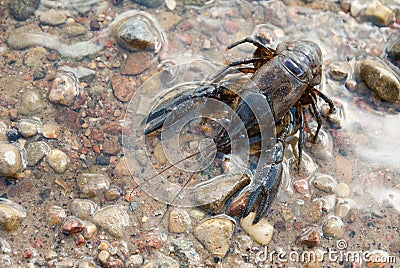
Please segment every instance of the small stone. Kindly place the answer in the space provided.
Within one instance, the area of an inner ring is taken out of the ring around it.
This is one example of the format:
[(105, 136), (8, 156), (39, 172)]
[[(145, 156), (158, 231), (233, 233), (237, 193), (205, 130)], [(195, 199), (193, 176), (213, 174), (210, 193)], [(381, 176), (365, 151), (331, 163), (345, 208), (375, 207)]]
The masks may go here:
[(27, 165), (31, 167), (36, 166), (45, 156), (45, 155), (49, 153), (51, 149), (49, 145), (43, 141), (39, 141), (37, 142), (33, 142), (29, 143), (26, 147), (27, 159)]
[(63, 268), (71, 268), (75, 267), (74, 260), (70, 259), (64, 259), (62, 260), (61, 260), (56, 263), (56, 267)]
[(16, 230), (19, 226), (20, 222), (26, 217), (26, 210), (12, 201), (8, 199), (0, 198), (0, 225), (7, 231), (11, 231)]
[(124, 228), (129, 225), (129, 217), (126, 211), (120, 207), (115, 205), (111, 205), (103, 208), (98, 211), (93, 215), (92, 220), (96, 225), (98, 225), (108, 231), (112, 235), (118, 238), (122, 237), (124, 234)]
[(400, 251), (400, 241), (398, 240), (396, 241), (395, 241), (391, 243), (390, 243), (389, 247), (390, 251), (394, 252), (395, 253), (399, 253)]
[(69, 235), (73, 233), (78, 233), (82, 231), (83, 229), (84, 224), (83, 223), (80, 219), (74, 216), (70, 216), (66, 218), (62, 226), (62, 232), (67, 235)]
[(23, 164), (20, 152), (18, 147), (12, 144), (2, 143), (0, 143), (0, 176), (11, 177), (15, 175), (22, 168)]
[(105, 265), (106, 264), (107, 264), (110, 259), (111, 254), (106, 250), (101, 250), (103, 251), (100, 251), (97, 257), (100, 262)]
[(124, 102), (129, 102), (136, 91), (138, 87), (138, 86), (135, 80), (130, 78), (118, 75), (114, 75), (111, 79), (111, 84), (113, 91), (114, 95), (119, 101)]
[(311, 182), (314, 187), (318, 189), (327, 193), (332, 193), (336, 191), (337, 187), (337, 182), (333, 177), (326, 174), (319, 174), (314, 177)]
[(230, 219), (220, 218), (213, 218), (205, 221), (199, 225), (194, 229), (194, 235), (206, 248), (210, 252), (212, 256), (221, 259), (225, 256), (229, 249), (230, 241), (233, 233), (234, 223)]
[(142, 73), (146, 70), (150, 68), (152, 60), (154, 59), (154, 53), (150, 52), (143, 51), (139, 51), (139, 52), (130, 53), (126, 59), (125, 63), (121, 71), (121, 74), (128, 75), (137, 75)]
[(224, 22), (224, 29), (225, 29), (227, 33), (232, 34), (236, 33), (238, 31), (239, 27), (239, 26), (236, 22), (229, 20), (228, 20)]
[(310, 192), (308, 180), (306, 179), (299, 179), (301, 180), (297, 180), (294, 182), (294, 186), (297, 192), (301, 194), (306, 197), (309, 196)]
[(151, 8), (155, 8), (161, 6), (163, 4), (163, 0), (133, 0), (133, 2), (135, 2), (141, 5)]
[(23, 136), (29, 138), (35, 136), (38, 132), (41, 125), (40, 120), (32, 119), (22, 119), (18, 121), (17, 125), (19, 133)]
[(87, 33), (87, 29), (83, 26), (77, 23), (72, 23), (74, 24), (68, 24), (63, 27), (63, 32), (67, 35), (65, 36), (71, 37), (75, 37), (79, 36), (84, 35)]
[(20, 137), (20, 133), (19, 132), (16, 128), (13, 128), (7, 132), (7, 136), (8, 140), (12, 143), (17, 142)]
[(165, 3), (168, 9), (172, 11), (173, 10), (175, 9), (176, 5), (176, 1), (174, 0), (165, 0)]
[(121, 147), (117, 136), (107, 136), (104, 138), (103, 145), (103, 152), (108, 155), (116, 155), (121, 151)]
[(9, 1), (9, 8), (10, 14), (14, 16), (15, 19), (23, 21), (27, 19), (32, 15), (34, 14), (35, 10), (39, 7), (40, 1), (41, 0), (13, 0)]
[(180, 267), (178, 263), (173, 259), (164, 255), (160, 254), (163, 256), (154, 259), (146, 263), (142, 268), (158, 268), (163, 267), (174, 268), (178, 268)]
[(321, 219), (322, 215), (323, 201), (320, 199), (316, 199), (309, 203), (302, 209), (301, 213), (305, 220), (311, 223), (316, 223)]
[(329, 73), (332, 79), (339, 81), (347, 78), (350, 72), (350, 67), (348, 63), (346, 62), (335, 62), (330, 65)]
[(86, 240), (91, 240), (89, 239), (93, 238), (94, 234), (96, 234), (97, 230), (97, 226), (94, 224), (90, 222), (85, 222), (82, 232), (83, 236)]
[(140, 255), (136, 254), (128, 257), (125, 261), (125, 266), (129, 268), (140, 268), (143, 263), (143, 257)]
[[(166, 238), (164, 234), (159, 232), (160, 231), (149, 231), (151, 232), (142, 233), (139, 242), (139, 246), (141, 249), (150, 248), (158, 249), (164, 245), (166, 240)], [(142, 222), (145, 222), (143, 219), (142, 220)]]
[(186, 210), (176, 208), (176, 209), (171, 210), (169, 216), (169, 223), (168, 228), (170, 232), (177, 233), (182, 233), (187, 231), (190, 226), (191, 222), (189, 214), (185, 211)]
[(337, 187), (336, 191), (339, 198), (340, 197), (345, 198), (350, 196), (351, 192), (350, 186), (346, 183), (342, 182), (340, 182)]
[(343, 203), (338, 203), (335, 208), (335, 215), (343, 219), (344, 218), (347, 216), (351, 208), (350, 204), (346, 202), (341, 202)]
[(90, 218), (94, 213), (97, 207), (96, 203), (88, 199), (75, 199), (71, 202), (70, 207), (71, 214), (81, 219), (86, 220)]
[(42, 129), (42, 133), (43, 137), (50, 139), (57, 139), (59, 133), (61, 128), (60, 127), (60, 126), (54, 123), (48, 123), (44, 125), (43, 125)]
[(119, 199), (122, 195), (122, 190), (117, 186), (113, 186), (108, 190), (106, 191), (104, 195), (106, 199), (106, 200), (111, 201)]
[(90, 20), (90, 29), (93, 31), (98, 31), (100, 30), (100, 26), (99, 22), (95, 19), (91, 19), (93, 20)]
[(21, 115), (32, 115), (37, 116), (45, 106), (42, 96), (37, 91), (31, 90), (26, 90), (21, 94), (21, 98), (17, 106), (18, 110)]
[(318, 228), (314, 227), (309, 227), (302, 233), (299, 239), (300, 243), (308, 247), (314, 247), (319, 245), (320, 244), (321, 236), (321, 232)]
[(77, 77), (73, 73), (69, 72), (60, 72), (57, 76), (53, 81), (52, 85), (48, 93), (48, 98), (50, 102), (57, 104), (61, 104), (67, 106), (72, 105), (74, 101), (79, 92), (79, 82)]
[(65, 23), (67, 18), (65, 14), (61, 12), (54, 9), (50, 9), (41, 13), (40, 18), (40, 22), (45, 25), (56, 26)]
[(373, 58), (366, 58), (361, 62), (360, 67), (360, 74), (366, 85), (380, 97), (386, 101), (394, 103), (400, 101), (400, 82), (399, 80), (390, 68), (381, 61)]
[(255, 217), (255, 213), (254, 212), (250, 212), (250, 213), (247, 217), (240, 220), (240, 224), (244, 231), (258, 243), (262, 245), (266, 245), (270, 243), (273, 234), (274, 228), (265, 218), (262, 218), (258, 223), (254, 224), (253, 223)]
[(368, 20), (369, 21), (379, 26), (387, 26), (391, 23), (392, 23), (395, 17), (395, 13), (390, 9), (382, 4), (379, 0), (375, 0), (367, 6), (365, 10), (365, 14)]
[(172, 253), (179, 259), (180, 267), (201, 267), (200, 255), (196, 251), (195, 249), (192, 241), (187, 239), (179, 239), (179, 238), (171, 241), (171, 245), (173, 249)]
[(66, 213), (64, 209), (58, 206), (51, 206), (46, 209), (46, 211), (47, 217), (49, 222), (52, 226), (61, 224), (65, 219), (67, 217)]
[(52, 260), (57, 258), (58, 257), (57, 252), (56, 252), (52, 250), (48, 250), (45, 255), (45, 259), (48, 260)]
[(65, 153), (60, 150), (56, 149), (54, 149), (50, 151), (47, 156), (47, 161), (50, 166), (55, 172), (59, 173), (63, 173), (66, 171), (68, 163), (68, 157)]
[(102, 174), (98, 174), (82, 173), (77, 178), (77, 183), (80, 190), (88, 196), (97, 196), (99, 192), (104, 192), (110, 188), (110, 181), (108, 177)]
[(36, 68), (42, 66), (46, 57), (47, 52), (45, 48), (41, 47), (36, 47), (28, 49), (24, 57), (24, 64), (30, 67), (32, 67)]
[(339, 217), (335, 216), (329, 216), (328, 218), (324, 220), (322, 226), (322, 230), (324, 235), (330, 238), (342, 238), (344, 235), (344, 224), (342, 220)]
[(207, 50), (209, 50), (211, 47), (211, 41), (209, 39), (205, 39), (203, 42), (202, 47), (202, 49)]
[(160, 142), (159, 142), (155, 145), (154, 152), (154, 157), (158, 164), (163, 165), (167, 162), (167, 159), (165, 155), (164, 151), (162, 147), (162, 143)]

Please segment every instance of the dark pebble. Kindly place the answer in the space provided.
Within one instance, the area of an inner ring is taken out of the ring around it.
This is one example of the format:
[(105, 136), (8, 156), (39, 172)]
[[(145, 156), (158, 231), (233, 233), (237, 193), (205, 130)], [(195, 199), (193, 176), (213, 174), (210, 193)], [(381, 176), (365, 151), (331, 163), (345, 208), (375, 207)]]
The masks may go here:
[(7, 136), (10, 142), (16, 142), (20, 136), (20, 134), (18, 130), (14, 128), (12, 129), (11, 130), (7, 132)]
[(92, 19), (90, 22), (90, 29), (93, 31), (98, 31), (100, 30), (100, 26), (99, 22), (95, 19)]
[(39, 80), (45, 78), (46, 74), (46, 72), (42, 69), (36, 69), (35, 71), (34, 69), (33, 75), (33, 79), (35, 80)]
[(164, 1), (162, 0), (134, 0), (132, 1), (141, 5), (145, 6), (149, 8), (154, 8), (158, 7), (162, 5)]
[(105, 166), (110, 164), (110, 156), (108, 156), (101, 154), (102, 155), (98, 155), (96, 159), (96, 163), (99, 165)]
[(9, 3), (9, 9), (10, 13), (15, 19), (23, 21), (24, 20), (28, 19), (35, 11), (38, 7), (40, 2), (40, 0), (11, 0)]

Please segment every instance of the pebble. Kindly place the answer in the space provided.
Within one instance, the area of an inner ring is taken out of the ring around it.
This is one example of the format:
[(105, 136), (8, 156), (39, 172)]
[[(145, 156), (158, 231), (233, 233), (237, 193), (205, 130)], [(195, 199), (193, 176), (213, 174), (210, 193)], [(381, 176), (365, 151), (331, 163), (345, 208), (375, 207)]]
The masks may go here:
[(165, 0), (165, 4), (170, 11), (171, 9), (171, 11), (175, 9), (176, 7), (176, 1), (174, 0)]
[(316, 223), (320, 220), (322, 216), (323, 200), (319, 199), (314, 199), (311, 203), (307, 203), (303, 209), (302, 208), (301, 213), (305, 220), (311, 223)]
[(122, 191), (120, 187), (116, 186), (111, 186), (110, 189), (105, 192), (104, 195), (106, 199), (106, 200), (110, 201), (119, 199), (122, 195)]
[(59, 67), (58, 71), (63, 72), (70, 73), (74, 75), (76, 80), (77, 80), (80, 82), (84, 82), (89, 83), (93, 81), (95, 77), (96, 73), (94, 70), (80, 66), (76, 67), (71, 67), (67, 65), (66, 65)]
[(82, 220), (74, 216), (68, 216), (65, 220), (62, 226), (62, 231), (63, 233), (68, 235), (74, 233), (78, 233), (82, 231), (83, 229), (84, 224)]
[(111, 185), (110, 179), (105, 175), (101, 174), (81, 173), (77, 178), (77, 183), (80, 190), (82, 192), (88, 196), (96, 196), (99, 194), (98, 193), (106, 191), (110, 188), (110, 183)]
[(41, 47), (34, 47), (28, 49), (24, 56), (24, 64), (30, 67), (31, 67), (35, 68), (40, 67), (44, 64), (44, 59), (45, 61), (47, 52), (45, 48)]
[(40, 129), (42, 124), (41, 123), (39, 119), (31, 118), (33, 119), (21, 119), (17, 122), (17, 126), (19, 133), (23, 136), (27, 138), (30, 138), (36, 135)]
[(263, 218), (257, 223), (253, 225), (253, 221), (255, 217), (255, 213), (251, 212), (247, 217), (240, 220), (240, 224), (243, 230), (258, 243), (262, 245), (266, 245), (270, 243), (274, 231), (274, 227), (271, 224), (267, 219)]
[(65, 23), (67, 18), (65, 14), (57, 10), (53, 9), (49, 9), (49, 10), (42, 12), (39, 19), (40, 19), (40, 22), (45, 25), (56, 26)]
[(347, 183), (341, 182), (337, 185), (336, 192), (338, 196), (338, 197), (347, 198), (345, 197), (350, 197), (351, 191), (350, 187)]
[(11, 177), (15, 175), (19, 171), (23, 168), (23, 160), (21, 156), (20, 150), (16, 145), (12, 144), (4, 143), (0, 143), (0, 176)]
[(103, 250), (99, 252), (97, 257), (100, 262), (104, 265), (106, 265), (110, 259), (111, 254), (106, 250)]
[(48, 93), (48, 98), (50, 102), (57, 104), (61, 104), (66, 106), (70, 106), (74, 101), (79, 92), (79, 81), (77, 77), (73, 73), (61, 71), (57, 75), (57, 76), (53, 81), (52, 85)]
[(344, 235), (344, 224), (342, 220), (339, 217), (331, 215), (323, 221), (322, 228), (322, 229), (324, 236), (331, 238), (342, 238)]
[(98, 225), (103, 228), (115, 237), (119, 238), (124, 235), (124, 228), (129, 225), (129, 217), (126, 211), (120, 207), (115, 205), (109, 205), (99, 210), (92, 216), (92, 220), (94, 224)]
[(92, 19), (91, 21), (90, 19), (90, 30), (93, 31), (99, 31), (101, 27), (100, 28), (100, 24), (96, 19)]
[(136, 91), (138, 87), (138, 86), (135, 80), (124, 76), (118, 75), (114, 75), (111, 79), (111, 84), (113, 91), (114, 95), (119, 101), (124, 102), (129, 102)]
[(88, 31), (85, 27), (80, 24), (76, 23), (72, 23), (74, 24), (68, 24), (63, 27), (63, 31), (67, 37), (75, 37), (83, 35), (85, 35)]
[(137, 254), (136, 254), (128, 257), (125, 261), (125, 263), (126, 267), (131, 268), (140, 268), (143, 263), (143, 257), (141, 255)]
[(54, 123), (48, 123), (44, 124), (41, 130), (43, 137), (44, 137), (48, 139), (57, 139), (58, 137), (58, 135), (61, 129), (60, 126)]
[(386, 101), (394, 103), (400, 101), (400, 82), (391, 69), (381, 61), (374, 58), (365, 58), (360, 64), (360, 74), (361, 78), (365, 81), (366, 85), (380, 97)]
[(179, 239), (173, 239), (171, 242), (171, 247), (173, 248), (172, 253), (177, 257), (179, 261), (180, 267), (201, 267), (201, 261), (200, 256), (196, 250), (195, 250), (193, 242), (191, 240), (187, 239), (177, 238)]
[(329, 175), (325, 174), (318, 174), (320, 175), (316, 175), (311, 181), (311, 184), (316, 188), (327, 193), (332, 193), (336, 191), (338, 183), (337, 183), (336, 179)]
[(48, 207), (46, 210), (47, 217), (50, 224), (53, 226), (61, 224), (65, 219), (67, 216), (65, 210), (61, 207), (53, 205), (53, 206)]
[(347, 78), (350, 72), (350, 65), (346, 62), (333, 62), (330, 66), (329, 73), (332, 79), (339, 81)]
[(116, 155), (121, 151), (121, 147), (118, 138), (118, 136), (106, 136), (103, 141), (103, 152), (108, 155)]
[(159, 142), (155, 145), (154, 149), (154, 153), (153, 155), (155, 159), (160, 165), (164, 165), (167, 161), (167, 157), (166, 157), (163, 149), (162, 144), (163, 143)]
[(53, 149), (48, 153), (47, 157), (47, 161), (51, 168), (56, 172), (61, 174), (65, 172), (67, 168), (68, 164), (68, 156), (62, 151), (58, 149)]
[(178, 268), (180, 267), (178, 263), (173, 259), (162, 254), (160, 254), (161, 256), (150, 261), (145, 264), (142, 268), (158, 268), (163, 267), (174, 268)]
[(71, 268), (75, 267), (74, 261), (71, 259), (64, 259), (62, 260), (61, 260), (56, 263), (56, 267), (63, 268)]
[(54, 250), (50, 250), (46, 252), (45, 257), (46, 260), (52, 260), (57, 258), (58, 257), (57, 252), (53, 251)]
[(71, 214), (81, 219), (86, 220), (90, 218), (94, 213), (97, 207), (96, 203), (88, 199), (75, 199), (70, 203), (70, 208)]
[(12, 128), (12, 129), (8, 131), (6, 135), (9, 141), (10, 142), (12, 143), (17, 142), (20, 137), (20, 133), (19, 132), (16, 128)]
[(155, 8), (160, 6), (165, 2), (162, 0), (133, 0), (133, 2), (135, 2), (141, 5), (145, 6), (149, 8)]
[(90, 240), (94, 235), (97, 231), (97, 226), (94, 224), (90, 222), (85, 222), (83, 228), (82, 232), (83, 236), (86, 240)]
[(230, 219), (222, 218), (215, 218), (206, 220), (199, 225), (194, 229), (194, 234), (197, 239), (201, 242), (210, 253), (214, 257), (221, 259), (225, 256), (229, 249), (230, 241), (233, 235), (234, 223)]
[(168, 228), (169, 232), (178, 233), (182, 233), (187, 231), (190, 226), (191, 222), (190, 216), (189, 215), (185, 210), (176, 208), (172, 210), (171, 209), (169, 216), (169, 221)]
[(20, 100), (17, 105), (18, 111), (21, 115), (30, 115), (37, 116), (45, 106), (45, 104), (42, 97), (39, 92), (38, 92), (34, 90), (26, 90), (22, 92)]
[(335, 208), (335, 215), (343, 219), (344, 218), (347, 216), (351, 208), (351, 205), (347, 202), (346, 201), (340, 202), (338, 200), (338, 203)]
[(40, 141), (36, 142), (31, 142), (26, 146), (27, 160), (27, 165), (31, 167), (35, 166), (49, 153), (51, 149), (49, 145), (45, 142), (43, 141)]
[(10, 231), (15, 230), (19, 227), (20, 222), (25, 218), (26, 218), (26, 210), (12, 201), (8, 199), (2, 198), (0, 198), (0, 224), (6, 231)]
[(234, 22), (236, 21), (226, 20), (223, 25), (226, 32), (230, 34), (234, 34), (234, 33), (238, 32), (239, 27), (238, 23)]
[(139, 52), (130, 53), (127, 58), (126, 57), (125, 63), (121, 71), (121, 74), (126, 75), (137, 75), (143, 73), (143, 72), (151, 67), (151, 64), (154, 58), (154, 53), (150, 52), (143, 51), (139, 51)]
[(312, 226), (310, 227), (309, 227), (301, 234), (299, 239), (300, 243), (308, 247), (314, 247), (320, 245), (321, 239), (321, 231), (318, 227)]
[(389, 8), (383, 5), (380, 1), (376, 0), (375, 0), (368, 4), (365, 10), (365, 14), (367, 18), (367, 20), (379, 26), (387, 26), (391, 23), (392, 23), (395, 17), (395, 13)]
[(11, 0), (8, 5), (10, 13), (14, 18), (18, 20), (23, 21), (27, 19), (32, 15), (34, 14), (35, 10), (39, 7), (40, 1), (41, 0)]

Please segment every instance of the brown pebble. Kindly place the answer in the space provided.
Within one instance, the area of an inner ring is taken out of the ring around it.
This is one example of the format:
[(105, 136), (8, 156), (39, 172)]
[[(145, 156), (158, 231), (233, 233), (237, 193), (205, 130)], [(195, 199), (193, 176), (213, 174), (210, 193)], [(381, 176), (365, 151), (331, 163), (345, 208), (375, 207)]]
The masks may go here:
[(140, 74), (146, 70), (150, 68), (154, 55), (152, 52), (144, 51), (141, 51), (129, 54), (121, 71), (121, 74), (128, 75), (136, 75)]
[(227, 33), (232, 34), (236, 33), (238, 31), (239, 27), (237, 23), (233, 21), (228, 20), (224, 22), (224, 29), (225, 29)]
[(52, 61), (53, 62), (57, 60), (57, 53), (53, 52), (54, 53), (49, 53), (47, 56), (47, 60)]
[(107, 264), (108, 260), (109, 262), (110, 257), (110, 253), (106, 250), (103, 250), (99, 252), (98, 257), (99, 261), (103, 264)]
[(62, 226), (62, 232), (68, 235), (73, 233), (77, 233), (82, 231), (83, 229), (83, 222), (79, 219), (73, 216), (68, 216)]
[(81, 234), (79, 234), (76, 239), (75, 242), (76, 246), (77, 245), (85, 244), (86, 242), (86, 241), (83, 235)]
[(321, 232), (315, 227), (311, 227), (307, 229), (301, 234), (301, 235), (299, 239), (300, 243), (308, 247), (314, 247), (320, 244), (321, 236)]
[(91, 31), (98, 31), (100, 30), (100, 26), (99, 22), (95, 19), (92, 19), (90, 22), (90, 27)]
[(23, 253), (23, 257), (26, 259), (28, 259), (32, 257), (33, 253), (31, 249), (25, 249)]
[(118, 75), (114, 75), (111, 79), (111, 83), (114, 94), (114, 95), (119, 101), (124, 102), (129, 102), (136, 91), (137, 89), (137, 85), (136, 81), (127, 77), (122, 76)]

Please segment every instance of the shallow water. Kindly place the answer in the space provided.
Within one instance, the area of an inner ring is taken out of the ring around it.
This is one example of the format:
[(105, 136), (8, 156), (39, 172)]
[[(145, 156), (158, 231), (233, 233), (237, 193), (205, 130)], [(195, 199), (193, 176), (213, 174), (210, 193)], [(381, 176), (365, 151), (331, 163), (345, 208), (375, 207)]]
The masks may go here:
[[(286, 252), (337, 248), (337, 238), (322, 237), (318, 247), (310, 249), (295, 241), (311, 224), (321, 228), (324, 219), (335, 213), (328, 205), (321, 218), (313, 221), (307, 220), (308, 206), (315, 197), (329, 199), (328, 194), (311, 186), (306, 194), (295, 190), (294, 181), (304, 180), (309, 181), (317, 174), (326, 174), (350, 186), (351, 194), (341, 199), (350, 204), (355, 219), (344, 218), (344, 239), (349, 250), (366, 252), (380, 249), (397, 258), (393, 268), (400, 262), (398, 250), (400, 239), (399, 227), (400, 173), (400, 129), (399, 104), (391, 104), (383, 101), (368, 89), (348, 90), (344, 80), (336, 81), (329, 76), (331, 63), (346, 62), (349, 68), (348, 80), (353, 80), (360, 84), (356, 62), (367, 55), (385, 57), (385, 48), (399, 36), (400, 28), (396, 22), (389, 27), (379, 27), (358, 16), (347, 13), (333, 1), (315, 2), (307, 6), (303, 2), (287, 1), (216, 1), (203, 5), (185, 5), (178, 0), (176, 9), (171, 11), (164, 5), (158, 8), (147, 8), (127, 1), (118, 6), (108, 2), (92, 1), (93, 10), (83, 17), (76, 10), (81, 2), (42, 2), (40, 8), (25, 22), (16, 22), (7, 12), (2, 21), (3, 29), (0, 46), (2, 78), (11, 77), (21, 84), (16, 93), (11, 86), (2, 88), (0, 118), (9, 130), (19, 120), (35, 115), (44, 123), (56, 123), (62, 127), (61, 134), (56, 139), (44, 138), (39, 134), (32, 138), (21, 138), (19, 142), (24, 145), (42, 139), (52, 147), (63, 150), (69, 156), (69, 165), (64, 174), (55, 173), (44, 160), (35, 166), (26, 168), (31, 172), (15, 181), (2, 178), (0, 189), (5, 196), (27, 210), (28, 214), (17, 231), (0, 230), (0, 236), (11, 246), (11, 252), (2, 245), (1, 260), (4, 267), (32, 265), (48, 267), (70, 258), (77, 266), (78, 260), (87, 260), (104, 267), (99, 260), (97, 247), (100, 241), (109, 241), (118, 253), (113, 258), (125, 261), (131, 255), (140, 255), (145, 265), (171, 256), (184, 267), (196, 259), (183, 260), (171, 247), (171, 240), (176, 238), (191, 241), (194, 245), (184, 253), (197, 251), (200, 257), (198, 264), (219, 267), (261, 267), (272, 262), (257, 260), (257, 249), (264, 249), (253, 241), (236, 225), (229, 252), (219, 263), (215, 263), (209, 252), (203, 248), (190, 231), (179, 234), (169, 233), (165, 204), (156, 200), (171, 200), (171, 192), (175, 204), (188, 205), (184, 199), (191, 195), (190, 190), (176, 201), (176, 184), (147, 195), (136, 186), (153, 175), (134, 179), (129, 175), (118, 175), (116, 165), (124, 156), (135, 160), (127, 165), (133, 173), (147, 165), (154, 167), (153, 151), (156, 143), (145, 144), (141, 129), (135, 129), (143, 121), (155, 99), (171, 90), (171, 84), (162, 85), (165, 91), (156, 92), (162, 82), (153, 79), (161, 76), (159, 71), (169, 66), (190, 62), (198, 67), (204, 62), (212, 62), (204, 72), (194, 68), (187, 74), (178, 71), (180, 81), (173, 80), (172, 85), (206, 79), (203, 74), (213, 73), (219, 66), (238, 59), (251, 57), (254, 49), (253, 45), (245, 44), (227, 51), (226, 46), (247, 36), (262, 35), (273, 49), (281, 42), (303, 39), (314, 41), (321, 47), (323, 55), (323, 78), (319, 90), (329, 95), (342, 110), (344, 115), (339, 128), (330, 124), (322, 126), (327, 145), (306, 143), (302, 169), (298, 175), (293, 168), (295, 161), (292, 147), (287, 145), (283, 186), (267, 218), (276, 228), (268, 249)], [(46, 209), (50, 206), (61, 206), (69, 216), (71, 200), (86, 197), (77, 186), (76, 175), (82, 173), (102, 173), (108, 176), (112, 184), (122, 189), (121, 196), (115, 200), (105, 200), (103, 193), (95, 197), (88, 197), (100, 207), (116, 205), (128, 212), (131, 221), (122, 238), (116, 238), (103, 230), (83, 244), (77, 244), (77, 235), (64, 235), (60, 225), (51, 225)], [(139, 89), (130, 104), (116, 99), (110, 82), (112, 75), (120, 75), (131, 52), (119, 47), (111, 31), (126, 10), (143, 10), (158, 22), (162, 47), (150, 56), (148, 67), (143, 73), (131, 76)], [(80, 86), (82, 94), (72, 106), (66, 107), (49, 103), (46, 96), (59, 67), (64, 65), (88, 67), (95, 70), (95, 79)], [(57, 6), (59, 10), (89, 30), (82, 36), (68, 37), (63, 26), (40, 26), (40, 31), (24, 35), (25, 42), (15, 44), (15, 50), (7, 45), (17, 28), (30, 24), (37, 26), (40, 14), (50, 6)], [(40, 93), (43, 107), (29, 115), (20, 112), (15, 119), (9, 111), (20, 108), (21, 96), (29, 88)], [(109, 157), (101, 151), (104, 146), (104, 140), (93, 138), (97, 130), (107, 138), (119, 136), (118, 142), (125, 147)], [(39, 66), (28, 67), (26, 58), (30, 47), (45, 47), (47, 57), (40, 59)], [(139, 139), (134, 141), (106, 129), (110, 122), (123, 126), (125, 134), (139, 133)], [(222, 171), (216, 162), (195, 176), (198, 182)], [(172, 182), (182, 185), (190, 175), (175, 170), (167, 173)], [(183, 152), (174, 147), (178, 142), (173, 140), (167, 159), (171, 162), (179, 161)], [(99, 31), (90, 31), (89, 19), (101, 17), (103, 21)], [(337, 262), (325, 259), (324, 265), (347, 267), (352, 261)], [(98, 163), (99, 151), (109, 159), (109, 163), (103, 166)], [(185, 137), (184, 146), (190, 147), (191, 138), (204, 132), (199, 131)], [(154, 239), (142, 236), (155, 227), (159, 228)], [(45, 77), (34, 80), (34, 72), (41, 69), (46, 73)], [(71, 111), (78, 119), (74, 121), (62, 116)], [(103, 88), (99, 96), (92, 92), (96, 85)], [(56, 61), (49, 60), (48, 55), (54, 51), (57, 55)], [(192, 218), (192, 229), (202, 221)], [(58, 257), (48, 258), (49, 252), (55, 251)], [(288, 262), (294, 266), (303, 267), (304, 263)], [(389, 6), (400, 9), (399, 4), (395, 2)], [(131, 197), (121, 197), (135, 189)], [(32, 251), (32, 257), (24, 257), (27, 251)], [(163, 170), (160, 164), (152, 172)], [(196, 110), (198, 117), (205, 114)], [(10, 61), (11, 53), (16, 59)], [(91, 145), (84, 144), (87, 138)], [(89, 127), (81, 127), (86, 122)], [(286, 218), (287, 212), (293, 216)], [(148, 96), (140, 95), (145, 91)]]

